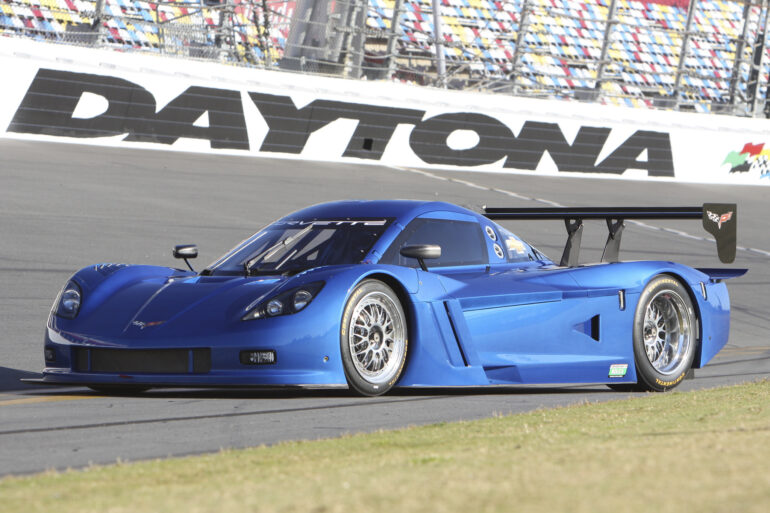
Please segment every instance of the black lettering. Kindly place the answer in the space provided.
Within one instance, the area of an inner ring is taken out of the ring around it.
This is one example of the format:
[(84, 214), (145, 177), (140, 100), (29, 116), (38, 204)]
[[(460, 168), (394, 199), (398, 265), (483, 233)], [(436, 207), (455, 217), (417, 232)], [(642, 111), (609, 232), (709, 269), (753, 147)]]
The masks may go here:
[(301, 153), (309, 137), (310, 133), (324, 126), (337, 117), (325, 119), (317, 113), (313, 117), (312, 104), (298, 110), (290, 97), (249, 92), (249, 96), (257, 107), (268, 126), (268, 132), (260, 147), (260, 151), (273, 152), (279, 152), (297, 154)]
[(342, 113), (339, 117), (358, 119), (358, 124), (345, 151), (342, 156), (379, 160), (382, 156), (398, 124), (417, 124), (422, 118), (425, 111), (418, 110), (382, 107), (369, 105), (324, 101), (318, 101), (327, 108), (334, 109), (340, 109)]
[[(35, 77), (9, 126), (7, 131), (83, 138), (100, 137), (127, 134), (126, 141), (139, 141), (172, 144), (180, 137), (210, 139), (212, 148), (249, 149), (247, 132), (239, 92), (198, 87), (191, 87), (156, 114), (156, 103), (152, 94), (141, 86), (123, 79), (106, 76), (46, 69), (40, 69)], [(108, 102), (106, 112), (91, 118), (74, 118), (73, 114), (84, 93), (90, 93), (101, 96)], [(197, 127), (192, 124), (207, 111), (209, 116), (209, 127)]]
[(595, 163), (610, 133), (610, 128), (592, 127), (581, 127), (571, 146), (567, 141), (561, 129), (558, 124), (526, 121), (520, 132), (512, 142), (505, 165), (506, 168), (512, 168), (535, 171), (543, 155), (547, 151), (560, 171), (585, 172), (595, 172)]
[(300, 154), (304, 148), (311, 133), (340, 118), (359, 120), (358, 124), (342, 156), (370, 159), (380, 159), (397, 125), (401, 123), (413, 124), (419, 121), (424, 113), (423, 111), (393, 108), (325, 100), (316, 100), (298, 110), (290, 97), (250, 92), (249, 95), (270, 128), (261, 146), (260, 151), (291, 153)]
[[(156, 114), (137, 122), (129, 135), (124, 140), (134, 142), (151, 142), (171, 145), (181, 138), (208, 139), (212, 149), (234, 149), (249, 150), (248, 135), (239, 91), (192, 86), (175, 98)], [(208, 127), (193, 125), (204, 113), (208, 113)]]
[[(670, 137), (668, 133), (641, 130), (636, 132), (602, 162), (597, 167), (596, 172), (621, 174), (628, 169), (646, 169), (649, 176), (662, 176), (675, 177)], [(647, 150), (647, 162), (637, 160), (638, 159), (645, 150)]]
[[(470, 167), (494, 163), (507, 156), (507, 148), (515, 138), (510, 129), (499, 121), (489, 116), (475, 113), (450, 113), (432, 117), (417, 124), (410, 135), (410, 145), (415, 154), (426, 163), (434, 164)], [(469, 130), (475, 132), (479, 138), (478, 144), (471, 148), (456, 150), (449, 147), (447, 143), (448, 137), (457, 130)]]
[[(40, 134), (81, 138), (112, 136), (131, 132), (135, 123), (155, 114), (155, 100), (150, 92), (138, 85), (123, 79), (98, 75), (46, 69), (39, 69), (8, 128), (9, 132)], [(82, 95), (87, 92), (104, 97), (108, 103), (106, 111), (99, 115), (88, 119), (72, 118)]]
[[(269, 128), (260, 151), (301, 154), (311, 133), (338, 119), (353, 119), (359, 122), (342, 156), (377, 160), (381, 158), (398, 124), (414, 124), (409, 143), (416, 155), (426, 163), (470, 167), (492, 164), (504, 159), (504, 167), (535, 171), (545, 151), (549, 153), (559, 171), (621, 174), (630, 169), (645, 169), (650, 176), (675, 176), (670, 137), (668, 133), (638, 130), (597, 166), (596, 161), (610, 134), (610, 128), (581, 126), (572, 144), (568, 144), (559, 124), (527, 121), (516, 137), (510, 128), (495, 118), (477, 113), (446, 113), (422, 121), (424, 111), (324, 100), (316, 100), (298, 109), (290, 97), (249, 92), (250, 97), (259, 110)], [(39, 69), (8, 128), (9, 132), (88, 138), (128, 134), (124, 140), (172, 144), (180, 138), (208, 139), (213, 149), (250, 149), (240, 92), (236, 91), (192, 86), (156, 113), (156, 101), (148, 90), (127, 80), (106, 76), (47, 69)], [(74, 118), (75, 111), (85, 92), (101, 96), (108, 102), (106, 111), (91, 118)], [(473, 147), (456, 150), (448, 146), (448, 137), (458, 129), (476, 132), (479, 140)], [(207, 112), (209, 126), (195, 126), (195, 122)], [(638, 160), (646, 152), (646, 161)]]

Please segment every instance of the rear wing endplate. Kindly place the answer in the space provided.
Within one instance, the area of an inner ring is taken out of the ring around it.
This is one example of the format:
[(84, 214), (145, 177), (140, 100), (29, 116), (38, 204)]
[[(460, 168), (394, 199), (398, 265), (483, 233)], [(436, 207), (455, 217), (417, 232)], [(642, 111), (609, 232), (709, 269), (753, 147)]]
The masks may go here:
[(560, 219), (564, 221), (569, 236), (559, 265), (573, 267), (578, 265), (583, 223), (584, 219), (605, 219), (608, 229), (608, 236), (602, 256), (602, 262), (618, 262), (621, 237), (624, 227), (624, 221), (628, 219), (702, 219), (703, 228), (715, 238), (720, 261), (724, 263), (733, 263), (736, 254), (737, 222), (737, 204), (706, 203), (701, 207), (596, 207), (574, 208), (506, 208), (484, 207), (485, 217), (494, 220), (531, 220)]

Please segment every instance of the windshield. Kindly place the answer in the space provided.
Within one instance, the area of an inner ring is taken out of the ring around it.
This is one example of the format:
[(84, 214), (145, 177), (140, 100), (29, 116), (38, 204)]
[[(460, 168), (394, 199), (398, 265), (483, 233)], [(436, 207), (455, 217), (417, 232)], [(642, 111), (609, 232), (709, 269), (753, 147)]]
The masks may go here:
[(390, 219), (352, 219), (340, 220), (328, 219), (326, 220), (294, 220), (275, 223), (267, 227), (237, 246), (216, 262), (208, 267), (206, 274), (292, 274), (311, 268), (326, 265), (351, 264), (360, 263), (390, 223)]

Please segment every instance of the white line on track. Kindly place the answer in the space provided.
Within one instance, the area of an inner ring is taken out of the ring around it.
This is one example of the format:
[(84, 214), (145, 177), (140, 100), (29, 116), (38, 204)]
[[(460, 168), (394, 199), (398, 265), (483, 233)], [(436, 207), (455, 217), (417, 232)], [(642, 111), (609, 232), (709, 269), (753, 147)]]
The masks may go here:
[[(461, 179), (437, 175), (428, 171), (405, 167), (395, 166), (388, 166), (393, 169), (401, 171), (419, 174), (432, 179), (452, 182), (476, 189), (485, 190), (501, 194), (518, 199), (532, 201), (553, 207), (562, 208), (566, 206), (550, 200), (523, 195), (515, 192), (499, 188), (485, 186), (465, 180)], [(713, 243), (714, 239), (710, 237), (706, 237), (698, 236), (679, 230), (651, 225), (640, 221), (628, 220), (627, 223), (646, 229), (673, 234), (684, 238)], [(737, 250), (761, 255), (766, 257), (770, 257), (770, 251), (749, 247), (737, 246)]]

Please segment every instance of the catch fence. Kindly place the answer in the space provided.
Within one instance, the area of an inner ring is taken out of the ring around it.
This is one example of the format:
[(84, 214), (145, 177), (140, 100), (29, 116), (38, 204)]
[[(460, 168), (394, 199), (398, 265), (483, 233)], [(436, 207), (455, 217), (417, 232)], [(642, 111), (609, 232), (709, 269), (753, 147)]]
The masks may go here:
[(216, 60), (240, 65), (342, 76), (349, 78), (399, 80), (440, 87), (640, 107), (722, 113), (756, 117), (768, 115), (768, 0), (724, 1), (696, 0), (591, 0), (579, 2), (564, 0), (189, 0), (154, 2), (140, 0), (1, 0), (0, 35), (30, 37), (73, 44), (111, 47), (126, 51), (144, 51), (195, 59)]

